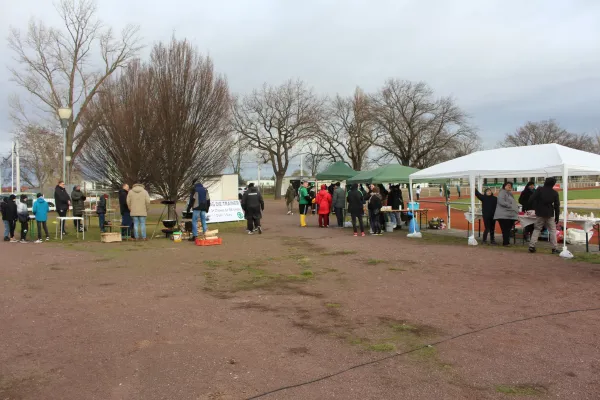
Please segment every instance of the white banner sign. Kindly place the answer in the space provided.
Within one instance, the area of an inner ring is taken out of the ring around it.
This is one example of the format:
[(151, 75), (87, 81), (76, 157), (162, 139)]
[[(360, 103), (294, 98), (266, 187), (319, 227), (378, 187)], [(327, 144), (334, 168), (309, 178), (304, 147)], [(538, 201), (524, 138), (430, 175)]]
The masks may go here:
[(240, 221), (245, 219), (243, 210), (242, 210), (240, 200), (214, 200), (216, 201), (211, 200), (210, 204), (210, 208), (207, 217), (207, 223), (229, 222), (234, 221)]

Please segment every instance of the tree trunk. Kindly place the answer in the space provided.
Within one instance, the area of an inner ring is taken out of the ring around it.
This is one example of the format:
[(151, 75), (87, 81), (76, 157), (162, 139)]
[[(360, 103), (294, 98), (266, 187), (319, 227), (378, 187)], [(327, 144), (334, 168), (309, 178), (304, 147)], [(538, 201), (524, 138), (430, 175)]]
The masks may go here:
[(279, 200), (283, 197), (281, 195), (281, 191), (284, 175), (285, 177), (285, 173), (277, 173), (279, 174), (276, 174), (275, 193), (275, 197), (274, 195), (275, 200)]

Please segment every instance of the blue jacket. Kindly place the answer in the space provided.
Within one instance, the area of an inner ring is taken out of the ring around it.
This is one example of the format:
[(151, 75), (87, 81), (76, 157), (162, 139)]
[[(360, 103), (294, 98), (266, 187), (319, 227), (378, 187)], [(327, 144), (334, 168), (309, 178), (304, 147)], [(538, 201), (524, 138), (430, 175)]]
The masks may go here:
[(45, 199), (41, 197), (34, 202), (33, 201), (33, 206), (32, 211), (36, 218), (36, 221), (42, 222), (47, 221), (47, 217), (49, 210), (49, 206)]
[(190, 209), (208, 212), (210, 207), (210, 200), (209, 195), (207, 190), (201, 183), (197, 183), (191, 193), (190, 200), (189, 200), (187, 209)]

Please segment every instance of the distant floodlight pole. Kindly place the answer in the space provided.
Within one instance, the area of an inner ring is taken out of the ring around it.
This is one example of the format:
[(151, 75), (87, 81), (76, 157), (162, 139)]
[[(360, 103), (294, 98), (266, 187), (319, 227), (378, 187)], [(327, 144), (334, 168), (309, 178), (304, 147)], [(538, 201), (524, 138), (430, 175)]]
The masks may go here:
[(20, 194), (21, 190), (21, 184), (20, 163), (20, 154), (19, 143), (16, 139), (14, 149), (15, 147), (15, 155), (16, 163), (15, 167), (16, 173), (16, 188), (15, 192)]
[[(60, 119), (63, 130), (63, 165), (62, 180), (67, 184), (66, 178), (67, 146), (67, 130), (72, 114), (72, 109), (68, 107), (62, 107), (58, 109), (59, 120)], [(70, 156), (68, 160), (70, 162)]]
[(11, 188), (10, 192), (11, 194), (14, 193), (14, 178), (15, 164), (15, 146), (14, 141), (11, 146)]

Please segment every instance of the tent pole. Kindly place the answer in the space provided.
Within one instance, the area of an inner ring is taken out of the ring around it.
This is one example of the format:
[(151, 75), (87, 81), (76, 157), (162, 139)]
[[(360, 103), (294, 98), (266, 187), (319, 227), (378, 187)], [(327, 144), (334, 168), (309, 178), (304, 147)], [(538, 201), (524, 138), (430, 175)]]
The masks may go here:
[(474, 246), (478, 244), (475, 238), (474, 232), (475, 222), (475, 175), (472, 171), (469, 177), (470, 194), (471, 200), (471, 231), (472, 235), (468, 238), (468, 244)]
[[(413, 196), (413, 192), (412, 194), (413, 188), (412, 189), (413, 184), (412, 179), (409, 175), (409, 201), (407, 204), (407, 210), (410, 210), (410, 201), (411, 203)], [(422, 236), (421, 232), (416, 229), (415, 228), (415, 232), (407, 234), (407, 237), (419, 238), (423, 237)], [(416, 214), (413, 210), (413, 218), (415, 218)]]
[(567, 165), (563, 165), (563, 174), (562, 178), (563, 182), (563, 226), (564, 230), (563, 235), (563, 249), (559, 256), (565, 258), (573, 258), (573, 255), (567, 248), (566, 242), (568, 206), (568, 169)]

